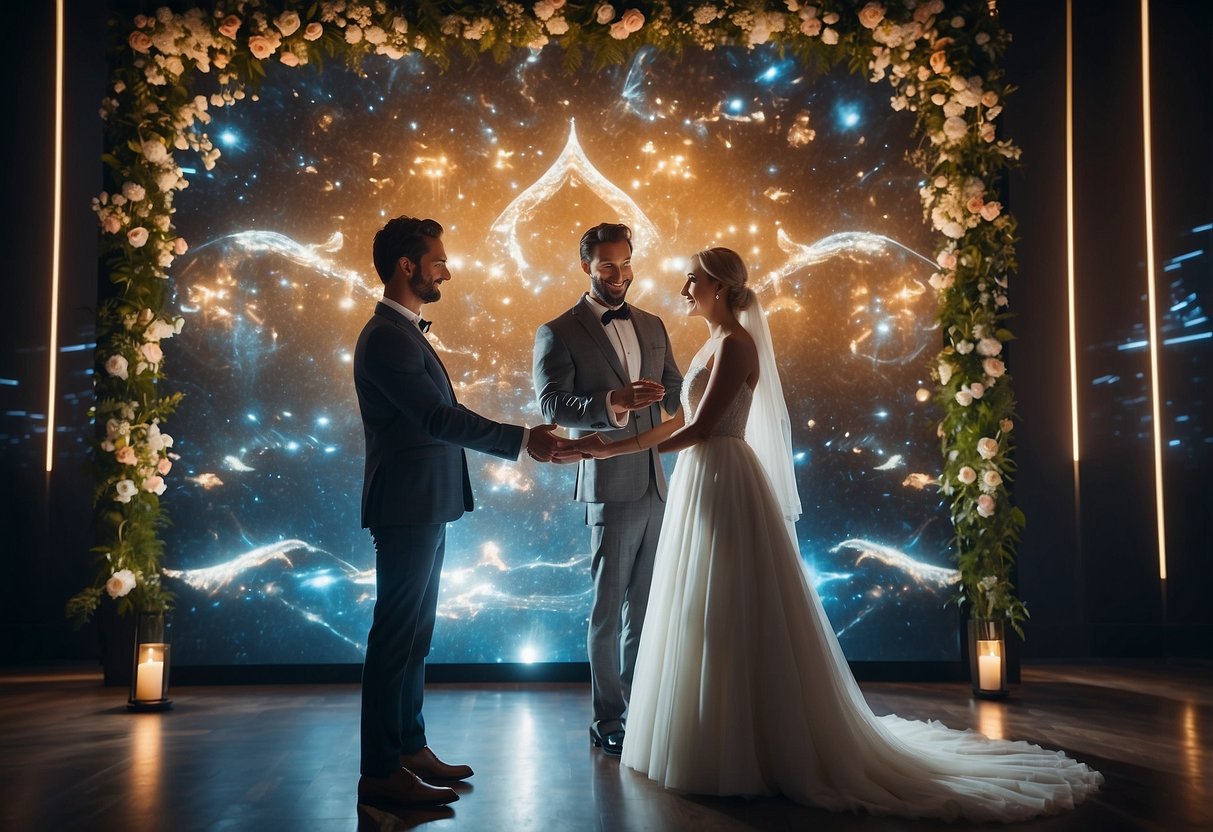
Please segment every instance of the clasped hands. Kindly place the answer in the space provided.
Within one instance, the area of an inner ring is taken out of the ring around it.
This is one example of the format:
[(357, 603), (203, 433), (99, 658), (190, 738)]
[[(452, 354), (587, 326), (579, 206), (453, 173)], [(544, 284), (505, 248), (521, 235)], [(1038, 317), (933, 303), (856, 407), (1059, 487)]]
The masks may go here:
[[(590, 458), (605, 459), (620, 452), (608, 449), (609, 442), (599, 433), (592, 433), (574, 440), (553, 435), (556, 426), (551, 424), (532, 427), (526, 450), (533, 459), (543, 462), (568, 463)], [(642, 409), (660, 401), (666, 390), (661, 383), (650, 379), (640, 379), (612, 393), (611, 406), (618, 412)]]
[(557, 426), (549, 423), (531, 428), (526, 448), (528, 455), (533, 459), (540, 462), (568, 463), (591, 457), (593, 448), (601, 448), (607, 444), (597, 432), (576, 440), (557, 436), (553, 432)]

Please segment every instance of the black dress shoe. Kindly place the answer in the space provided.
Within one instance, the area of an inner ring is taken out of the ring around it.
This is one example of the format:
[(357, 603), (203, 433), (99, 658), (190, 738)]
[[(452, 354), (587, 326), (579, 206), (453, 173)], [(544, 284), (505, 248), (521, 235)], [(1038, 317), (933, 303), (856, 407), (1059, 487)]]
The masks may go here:
[(620, 756), (622, 753), (623, 744), (625, 733), (622, 728), (614, 731), (603, 734), (595, 727), (590, 727), (590, 735), (593, 746), (602, 748), (605, 753), (615, 756)]

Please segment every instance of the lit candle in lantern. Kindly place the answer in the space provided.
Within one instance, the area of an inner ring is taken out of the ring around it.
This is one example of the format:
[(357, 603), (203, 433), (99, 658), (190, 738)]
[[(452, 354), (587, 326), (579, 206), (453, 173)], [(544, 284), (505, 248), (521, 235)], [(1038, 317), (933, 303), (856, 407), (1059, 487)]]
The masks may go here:
[(1000, 651), (1000, 642), (996, 640), (977, 640), (979, 684), (980, 689), (995, 691), (1002, 689), (1002, 659)]
[(137, 665), (136, 699), (142, 701), (161, 700), (163, 692), (163, 678), (164, 668), (163, 653), (159, 654), (159, 659), (153, 649), (149, 645), (146, 655), (146, 659)]

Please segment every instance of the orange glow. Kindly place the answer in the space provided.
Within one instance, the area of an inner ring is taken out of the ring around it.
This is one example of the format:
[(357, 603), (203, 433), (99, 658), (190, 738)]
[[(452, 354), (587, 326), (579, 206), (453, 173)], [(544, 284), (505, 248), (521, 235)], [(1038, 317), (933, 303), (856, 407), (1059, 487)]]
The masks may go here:
[(1158, 365), (1159, 347), (1155, 270), (1154, 229), (1152, 202), (1152, 149), (1149, 35), (1149, 0), (1141, 0), (1142, 61), (1142, 102), (1144, 154), (1145, 217), (1148, 312), (1154, 449), (1156, 519), (1158, 536), (1159, 578), (1164, 582), (1167, 578), (1167, 567), (1162, 461), (1162, 422), (1160, 381)]
[(54, 207), (51, 262), (50, 328), (48, 346), (48, 390), (45, 470), (49, 473), (53, 470), (54, 439), (56, 419), (57, 377), (58, 312), (59, 300), (62, 182), (63, 115), (64, 105), (63, 94), (64, 56), (64, 0), (56, 0), (56, 36), (55, 51), (56, 57), (54, 159)]

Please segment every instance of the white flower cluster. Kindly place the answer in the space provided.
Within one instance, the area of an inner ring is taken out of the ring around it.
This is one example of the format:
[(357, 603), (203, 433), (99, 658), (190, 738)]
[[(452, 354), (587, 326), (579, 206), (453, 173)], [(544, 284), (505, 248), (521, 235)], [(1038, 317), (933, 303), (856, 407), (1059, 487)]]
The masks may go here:
[(131, 375), (131, 362), (134, 361), (134, 376), (149, 372), (156, 373), (164, 357), (160, 342), (180, 333), (184, 325), (184, 318), (179, 317), (171, 322), (157, 316), (148, 308), (137, 314), (124, 314), (122, 322), (126, 333), (124, 337), (111, 339), (108, 346), (111, 351), (104, 364), (107, 375), (126, 381)]
[(113, 485), (114, 501), (128, 504), (140, 491), (160, 495), (167, 489), (164, 479), (179, 456), (169, 450), (173, 444), (173, 437), (161, 431), (155, 418), (149, 423), (134, 423), (126, 419), (109, 418), (106, 424), (106, 438), (100, 443), (103, 450), (113, 454), (116, 462), (123, 467)]

